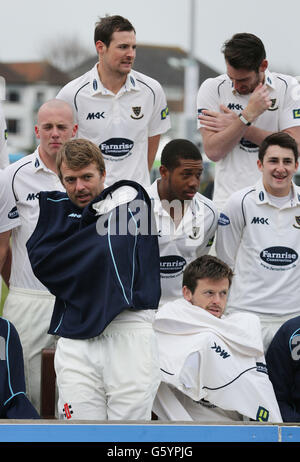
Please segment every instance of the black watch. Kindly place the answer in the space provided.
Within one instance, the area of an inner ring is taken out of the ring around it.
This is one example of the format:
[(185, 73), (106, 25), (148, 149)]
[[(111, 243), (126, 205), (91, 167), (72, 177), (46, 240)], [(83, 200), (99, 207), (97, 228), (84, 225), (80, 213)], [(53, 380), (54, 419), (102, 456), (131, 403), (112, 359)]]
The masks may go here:
[(242, 114), (241, 112), (239, 115), (240, 120), (247, 126), (250, 126), (251, 124), (252, 123), (248, 121)]

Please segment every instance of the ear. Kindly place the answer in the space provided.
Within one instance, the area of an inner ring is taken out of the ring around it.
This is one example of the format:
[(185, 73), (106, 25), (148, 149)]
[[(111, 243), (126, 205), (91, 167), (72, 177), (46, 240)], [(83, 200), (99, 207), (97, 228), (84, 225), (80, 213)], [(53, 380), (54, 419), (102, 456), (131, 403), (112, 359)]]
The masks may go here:
[(268, 62), (267, 59), (264, 59), (261, 64), (259, 68), (259, 72), (265, 72), (268, 66)]
[(159, 169), (160, 174), (161, 178), (165, 178), (166, 177), (168, 173), (168, 169), (163, 165), (161, 165)]
[(39, 140), (39, 129), (37, 125), (36, 124), (34, 128), (36, 136)]
[(96, 50), (98, 54), (99, 55), (103, 53), (104, 49), (107, 46), (100, 40), (98, 40), (95, 44)]
[(191, 302), (192, 298), (192, 293), (190, 289), (186, 286), (183, 286), (182, 290), (183, 296), (188, 302)]
[(72, 133), (72, 137), (75, 137), (76, 134), (78, 129), (78, 125), (76, 123), (73, 127)]
[(258, 169), (261, 171), (263, 170), (263, 166), (262, 162), (258, 159), (257, 162)]

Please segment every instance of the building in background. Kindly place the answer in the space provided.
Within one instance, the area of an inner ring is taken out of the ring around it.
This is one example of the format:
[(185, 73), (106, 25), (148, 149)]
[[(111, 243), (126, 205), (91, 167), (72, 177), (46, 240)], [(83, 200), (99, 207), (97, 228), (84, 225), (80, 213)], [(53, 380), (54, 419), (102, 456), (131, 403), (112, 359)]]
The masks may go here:
[(30, 153), (34, 150), (37, 144), (34, 129), (37, 111), (43, 102), (56, 96), (58, 90), (70, 80), (69, 76), (46, 62), (14, 62), (10, 63), (0, 63), (0, 74), (5, 80), (5, 98), (3, 105), (7, 124), (8, 144), (10, 158), (14, 158), (19, 155)]
[[(185, 88), (185, 68), (188, 64), (188, 53), (178, 47), (146, 45), (138, 44), (136, 58), (133, 68), (137, 71), (145, 74), (157, 80), (162, 86), (166, 95), (171, 118), (172, 127), (167, 136), (172, 138), (185, 136), (184, 108)], [(92, 68), (98, 59), (96, 53), (94, 57), (90, 57), (79, 66), (69, 72), (71, 79), (78, 77)], [(197, 85), (197, 90), (202, 82), (209, 77), (216, 77), (219, 73), (204, 63), (197, 60), (199, 78)], [(195, 96), (195, 136), (201, 141), (196, 128), (196, 118), (197, 114), (196, 107), (196, 94)]]
[[(164, 146), (170, 139), (179, 138), (187, 138), (196, 143), (201, 148), (201, 137), (197, 127), (197, 113), (196, 102), (197, 92), (202, 82), (208, 78), (212, 77), (216, 77), (219, 73), (203, 62), (195, 61), (197, 68), (197, 81), (192, 81), (189, 83), (187, 68), (190, 64), (189, 59), (189, 54), (178, 47), (149, 45), (137, 44), (137, 52), (133, 69), (145, 74), (157, 80), (163, 87), (167, 99), (171, 121), (171, 129), (165, 134), (161, 136), (161, 140), (151, 174), (151, 179), (154, 180), (158, 175), (158, 170), (160, 163), (160, 155)], [(98, 56), (96, 55), (88, 58), (69, 72), (71, 79), (75, 79), (91, 69), (98, 60)], [(192, 95), (194, 103), (194, 113), (190, 122), (193, 126), (187, 127), (185, 98)], [(213, 164), (204, 156), (204, 160), (206, 164), (205, 172), (203, 180), (203, 187), (212, 181), (214, 173)]]
[[(22, 62), (0, 63), (0, 75), (5, 79), (6, 87), (6, 95), (3, 103), (8, 131), (8, 146), (11, 161), (15, 160), (21, 156), (31, 152), (35, 149), (37, 143), (34, 131), (34, 127), (37, 111), (42, 103), (56, 96), (60, 88), (70, 81), (91, 69), (98, 60), (96, 53), (94, 57), (89, 57), (73, 69), (66, 72), (45, 61), (37, 62)], [(189, 83), (187, 69), (190, 64), (188, 53), (178, 47), (146, 45), (138, 44), (134, 69), (159, 81), (165, 92), (168, 103), (172, 126), (168, 133), (162, 136), (151, 176), (154, 180), (158, 174), (160, 155), (163, 147), (172, 138), (187, 138), (199, 145), (201, 151), (201, 138), (196, 126), (196, 92), (203, 81), (210, 77), (216, 77), (219, 73), (206, 64), (196, 60), (195, 64), (197, 68), (196, 76), (197, 80)], [(187, 131), (186, 108), (185, 101), (187, 95), (193, 99), (195, 105), (188, 130)], [(213, 176), (213, 164), (204, 156), (207, 168), (203, 184)]]

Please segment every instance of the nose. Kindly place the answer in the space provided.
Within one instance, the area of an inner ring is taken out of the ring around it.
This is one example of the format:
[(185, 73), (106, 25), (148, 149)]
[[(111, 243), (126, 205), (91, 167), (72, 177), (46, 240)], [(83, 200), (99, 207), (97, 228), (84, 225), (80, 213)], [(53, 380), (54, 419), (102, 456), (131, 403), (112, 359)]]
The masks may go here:
[(75, 187), (76, 191), (81, 191), (85, 189), (85, 183), (81, 178), (77, 178), (76, 180)]
[(241, 84), (237, 81), (236, 80), (232, 80), (233, 86), (235, 90), (239, 92), (240, 88), (241, 88)]
[(213, 300), (213, 302), (217, 305), (219, 305), (221, 301), (221, 297), (219, 293), (214, 293)]
[(127, 56), (134, 59), (136, 55), (136, 49), (133, 47), (128, 47), (127, 52)]
[(279, 161), (279, 163), (278, 163), (276, 168), (278, 172), (279, 171), (285, 171), (285, 167), (286, 168), (284, 163), (283, 161)]
[(200, 178), (198, 176), (194, 175), (189, 178), (189, 184), (188, 182), (189, 187), (193, 188), (194, 189), (198, 189), (200, 184)]
[(51, 136), (55, 138), (59, 137), (59, 131), (57, 127), (55, 125), (52, 129)]

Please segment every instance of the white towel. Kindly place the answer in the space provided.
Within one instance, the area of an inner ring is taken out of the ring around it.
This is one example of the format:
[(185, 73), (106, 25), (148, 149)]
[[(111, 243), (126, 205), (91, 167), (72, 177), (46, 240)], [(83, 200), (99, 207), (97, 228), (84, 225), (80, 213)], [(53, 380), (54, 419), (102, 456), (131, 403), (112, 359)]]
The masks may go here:
[(238, 313), (218, 318), (182, 298), (166, 304), (159, 309), (155, 317), (154, 326), (158, 340), (160, 359), (160, 367), (162, 371), (162, 381), (176, 388), (194, 400), (198, 401), (204, 399), (223, 409), (237, 412), (250, 419), (263, 421), (282, 422), (281, 416), (272, 385), (267, 374), (265, 363), (259, 318), (252, 314)]

